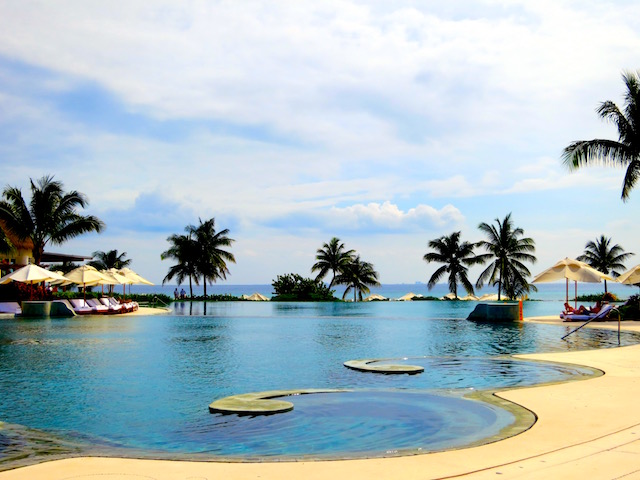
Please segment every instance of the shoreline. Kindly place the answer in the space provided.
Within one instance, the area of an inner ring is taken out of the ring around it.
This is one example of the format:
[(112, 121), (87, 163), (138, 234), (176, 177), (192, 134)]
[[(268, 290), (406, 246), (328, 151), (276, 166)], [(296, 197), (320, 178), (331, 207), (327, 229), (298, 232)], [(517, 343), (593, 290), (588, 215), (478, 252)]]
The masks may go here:
[[(136, 476), (155, 479), (218, 478), (238, 479), (257, 478), (266, 479), (299, 478), (317, 479), (330, 477), (358, 479), (383, 478), (423, 479), (454, 478), (459, 477), (476, 479), (495, 478), (496, 474), (528, 479), (569, 478), (617, 478), (630, 475), (640, 479), (640, 410), (636, 406), (640, 393), (640, 345), (597, 350), (528, 354), (514, 357), (584, 365), (604, 371), (605, 375), (585, 380), (500, 391), (494, 395), (529, 409), (537, 416), (537, 422), (528, 430), (516, 436), (481, 446), (413, 456), (350, 460), (244, 463), (150, 460), (92, 457), (80, 457), (49, 461), (34, 465), (0, 472), (0, 480), (86, 478), (101, 476), (111, 479), (129, 479)], [(558, 317), (525, 318), (525, 322), (564, 324)], [(622, 322), (622, 330), (640, 332), (640, 322)], [(600, 322), (587, 328), (617, 329), (618, 322)]]

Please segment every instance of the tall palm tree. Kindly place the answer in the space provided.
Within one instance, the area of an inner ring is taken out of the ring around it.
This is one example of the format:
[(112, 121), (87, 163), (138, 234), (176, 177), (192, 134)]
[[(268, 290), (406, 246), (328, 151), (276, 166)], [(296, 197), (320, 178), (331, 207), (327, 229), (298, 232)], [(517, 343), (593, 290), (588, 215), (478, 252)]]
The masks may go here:
[(622, 77), (627, 89), (623, 111), (612, 101), (604, 101), (596, 111), (602, 119), (610, 121), (617, 126), (619, 137), (618, 141), (602, 139), (574, 142), (564, 149), (563, 156), (564, 165), (573, 170), (587, 165), (600, 164), (619, 166), (626, 166), (626, 173), (624, 178), (621, 198), (626, 202), (640, 175), (640, 81), (639, 72), (624, 72)]
[(369, 286), (380, 286), (378, 279), (379, 274), (375, 270), (372, 263), (361, 261), (359, 254), (351, 260), (335, 278), (335, 283), (347, 286), (342, 298), (345, 299), (349, 292), (353, 289), (354, 299), (355, 303), (358, 299), (362, 301), (363, 295), (370, 292)]
[(45, 247), (48, 243), (59, 245), (82, 234), (92, 232), (101, 232), (105, 224), (95, 216), (83, 216), (77, 213), (77, 208), (85, 208), (88, 204), (86, 197), (78, 191), (64, 192), (62, 182), (54, 181), (53, 176), (44, 176), (35, 183), (31, 179), (31, 198), (29, 204), (25, 202), (20, 189), (16, 187), (7, 187), (3, 192), (3, 199), (0, 203), (0, 220), (8, 234), (13, 236), (22, 241), (29, 240), (33, 243), (33, 257), (36, 264), (40, 263)]
[[(583, 254), (577, 257), (577, 260), (585, 262), (600, 272), (607, 274), (611, 273), (616, 277), (620, 275), (625, 269), (624, 261), (635, 253), (625, 252), (623, 248), (617, 244), (611, 246), (611, 239), (602, 235), (594, 241), (590, 241), (585, 245), (585, 249)], [(605, 294), (607, 291), (607, 281), (604, 280)]]
[(430, 291), (447, 272), (449, 291), (457, 297), (457, 287), (460, 282), (469, 294), (474, 294), (473, 286), (467, 277), (468, 267), (482, 263), (482, 260), (477, 257), (474, 252), (475, 243), (465, 242), (460, 243), (461, 232), (454, 232), (448, 236), (445, 236), (429, 241), (428, 246), (435, 251), (424, 254), (423, 259), (428, 263), (435, 262), (444, 264), (435, 271), (428, 281), (428, 287)]
[(326, 276), (329, 271), (332, 271), (332, 278), (328, 288), (330, 288), (334, 285), (336, 277), (352, 260), (355, 253), (355, 250), (345, 250), (345, 245), (337, 237), (333, 237), (329, 243), (323, 244), (322, 248), (317, 250), (316, 258), (317, 262), (311, 268), (312, 272), (319, 271), (316, 277), (316, 281), (322, 280)]
[(193, 298), (193, 292), (192, 285), (194, 281), (199, 286), (198, 279), (197, 260), (199, 252), (196, 244), (190, 235), (183, 235), (173, 234), (166, 239), (170, 244), (169, 248), (161, 254), (161, 260), (170, 259), (174, 259), (177, 263), (169, 268), (167, 275), (163, 279), (163, 285), (171, 280), (175, 277), (179, 286), (188, 278), (189, 282), (190, 298)]
[(191, 225), (187, 226), (187, 231), (193, 236), (198, 254), (196, 261), (196, 269), (203, 278), (204, 294), (205, 300), (207, 296), (206, 288), (207, 282), (212, 283), (219, 279), (226, 279), (226, 276), (229, 272), (226, 262), (230, 262), (235, 263), (235, 258), (233, 254), (222, 248), (225, 247), (230, 247), (235, 240), (228, 237), (229, 231), (227, 228), (216, 233), (215, 224), (215, 218), (203, 221), (199, 218), (199, 225), (195, 226)]
[(480, 275), (476, 283), (476, 288), (481, 288), (486, 281), (498, 286), (498, 299), (502, 298), (500, 293), (505, 293), (510, 298), (516, 290), (521, 293), (528, 292), (532, 287), (525, 278), (531, 274), (523, 262), (535, 263), (537, 259), (533, 254), (535, 250), (535, 243), (533, 239), (527, 237), (521, 238), (525, 231), (518, 227), (514, 228), (510, 213), (502, 220), (495, 218), (496, 225), (490, 225), (483, 222), (478, 227), (488, 238), (477, 243), (478, 247), (485, 249), (489, 253), (478, 255), (482, 263), (493, 260), (490, 264)]

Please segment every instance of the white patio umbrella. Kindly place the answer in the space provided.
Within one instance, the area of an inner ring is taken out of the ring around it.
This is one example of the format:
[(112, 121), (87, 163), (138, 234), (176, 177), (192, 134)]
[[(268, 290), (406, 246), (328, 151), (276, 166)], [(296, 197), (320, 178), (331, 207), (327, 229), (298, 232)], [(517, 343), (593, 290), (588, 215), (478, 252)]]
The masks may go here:
[(45, 282), (58, 281), (56, 280), (67, 281), (67, 278), (56, 272), (45, 269), (34, 264), (29, 264), (19, 269), (0, 278), (0, 284), (6, 284), (15, 281), (31, 284)]
[(100, 271), (103, 275), (109, 279), (109, 282), (105, 282), (104, 284), (113, 285), (123, 285), (135, 283), (130, 279), (120, 274), (118, 270), (114, 268), (110, 268), (112, 269), (104, 270)]
[(89, 265), (83, 265), (71, 271), (66, 274), (66, 278), (76, 284), (83, 285), (84, 297), (86, 299), (86, 287), (98, 285), (102, 282), (108, 284), (111, 280), (100, 272), (95, 268)]
[(131, 279), (133, 284), (137, 284), (154, 285), (153, 283), (147, 280), (132, 270), (128, 268), (123, 268), (118, 271), (119, 274)]
[(377, 294), (373, 294), (363, 299), (363, 301), (367, 302), (374, 301), (383, 301), (387, 300), (387, 298), (381, 295)]
[(620, 283), (628, 285), (634, 285), (638, 284), (640, 287), (640, 264), (639, 264), (625, 272), (619, 276), (615, 279)]
[(565, 258), (546, 270), (537, 275), (532, 281), (532, 283), (539, 283), (552, 282), (564, 279), (566, 282), (566, 301), (568, 304), (568, 289), (569, 279), (575, 282), (575, 305), (577, 308), (577, 282), (598, 283), (604, 280), (614, 281), (613, 278), (595, 269), (583, 262), (573, 259)]
[[(153, 283), (147, 280), (139, 275), (131, 269), (125, 267), (119, 270), (118, 273), (132, 281), (129, 285), (133, 284), (137, 284), (154, 285)], [(123, 295), (125, 292), (125, 287), (123, 284)]]
[(253, 301), (269, 301), (269, 298), (257, 292), (247, 297), (246, 296), (246, 300)]
[(417, 297), (417, 295), (412, 292), (410, 292), (398, 298), (398, 301), (412, 301), (414, 297)]

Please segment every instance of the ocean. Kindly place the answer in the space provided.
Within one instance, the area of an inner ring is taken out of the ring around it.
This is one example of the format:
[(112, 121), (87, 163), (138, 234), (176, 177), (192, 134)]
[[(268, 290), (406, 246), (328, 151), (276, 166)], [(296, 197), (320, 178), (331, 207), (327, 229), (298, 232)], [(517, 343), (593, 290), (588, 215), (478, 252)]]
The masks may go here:
[[(406, 284), (384, 284), (378, 287), (372, 287), (370, 294), (378, 294), (390, 299), (396, 299), (410, 292), (427, 296), (442, 297), (449, 292), (447, 284), (438, 284), (430, 291), (425, 283), (410, 283)], [(227, 294), (235, 296), (248, 295), (259, 293), (269, 298), (273, 297), (273, 287), (269, 284), (235, 285), (237, 284), (219, 284), (207, 285), (207, 294)], [(548, 283), (536, 285), (538, 291), (529, 293), (529, 300), (556, 301), (564, 300), (566, 295), (566, 283)], [(151, 293), (173, 295), (175, 289), (184, 289), (189, 295), (189, 286), (184, 284), (179, 286), (166, 284), (168, 285), (134, 285), (130, 286), (130, 292), (144, 294)], [(626, 299), (632, 295), (640, 293), (638, 287), (624, 285), (612, 282), (607, 282), (608, 291), (617, 295), (619, 299)], [(604, 283), (578, 283), (577, 288), (578, 295), (604, 293)], [(485, 288), (474, 291), (476, 296), (498, 292), (493, 288)], [(193, 285), (193, 292), (196, 297), (203, 294), (203, 286)], [(570, 281), (569, 288), (569, 299), (573, 298), (575, 294), (575, 285)], [(335, 297), (342, 297), (344, 286), (340, 286), (335, 289)], [(457, 294), (461, 297), (467, 294), (461, 286)], [(351, 292), (347, 298), (353, 298)]]

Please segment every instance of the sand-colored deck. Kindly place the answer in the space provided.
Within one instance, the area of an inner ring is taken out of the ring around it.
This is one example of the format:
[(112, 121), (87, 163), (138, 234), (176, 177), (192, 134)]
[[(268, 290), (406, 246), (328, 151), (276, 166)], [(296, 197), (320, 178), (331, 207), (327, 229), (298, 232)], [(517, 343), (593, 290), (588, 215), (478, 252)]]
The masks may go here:
[[(592, 351), (527, 355), (528, 358), (574, 363), (601, 369), (606, 375), (592, 379), (546, 386), (519, 389), (501, 393), (502, 397), (529, 408), (538, 416), (538, 421), (531, 429), (515, 437), (483, 446), (440, 453), (381, 459), (340, 461), (275, 463), (234, 463), (134, 460), (111, 458), (77, 458), (54, 461), (0, 473), (0, 480), (27, 479), (33, 480), (92, 479), (114, 480), (155, 479), (262, 479), (328, 479), (430, 479), (453, 478), (485, 479), (506, 478), (531, 479), (640, 479), (640, 345)], [(640, 323), (625, 322), (623, 328), (640, 332)], [(550, 317), (528, 321), (559, 322)], [(596, 327), (614, 328), (618, 323), (600, 324)]]

